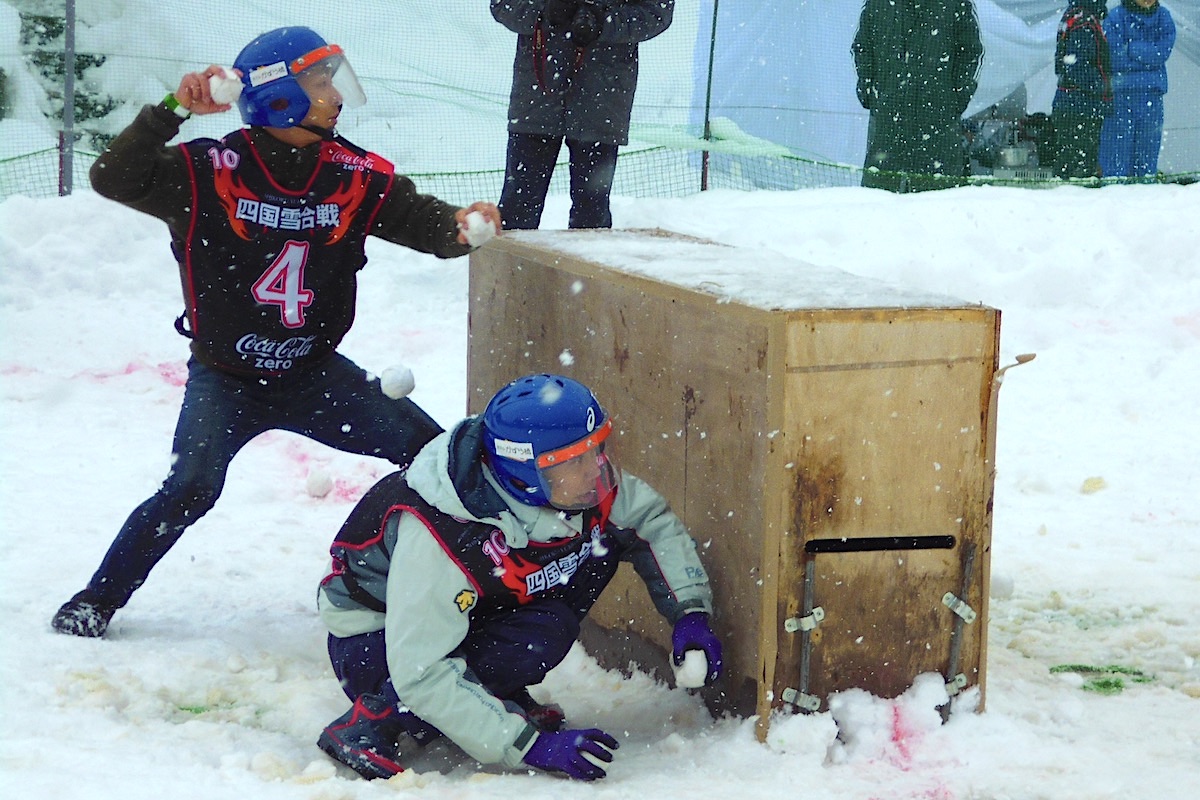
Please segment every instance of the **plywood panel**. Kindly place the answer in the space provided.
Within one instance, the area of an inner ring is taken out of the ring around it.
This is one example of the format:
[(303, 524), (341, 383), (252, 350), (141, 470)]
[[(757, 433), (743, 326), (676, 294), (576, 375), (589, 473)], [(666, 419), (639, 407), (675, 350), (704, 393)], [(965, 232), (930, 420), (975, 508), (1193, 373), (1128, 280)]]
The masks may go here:
[[(793, 522), (780, 547), (781, 575), (777, 626), (780, 631), (773, 696), (799, 685), (802, 637), (783, 633), (783, 621), (798, 614), (803, 603), (805, 564), (815, 558), (814, 603), (825, 610), (826, 620), (812, 635), (808, 692), (824, 699), (831, 692), (863, 685), (886, 697), (901, 693), (922, 671), (946, 672), (954, 616), (940, 601), (946, 592), (959, 592), (964, 542), (986, 546), (990, 538), (990, 485), (984, 455), (986, 438), (978, 403), (993, 369), (995, 328), (986, 316), (973, 326), (951, 320), (896, 314), (887, 324), (871, 318), (856, 324), (806, 323), (790, 338), (786, 401), (793, 484), (782, 501)], [(876, 539), (942, 537), (953, 543), (952, 548), (815, 554), (808, 548), (815, 540)], [(980, 653), (979, 638), (973, 630), (964, 632), (963, 662), (974, 670)], [(973, 584), (982, 586), (983, 559), (975, 560)], [(970, 600), (978, 610), (983, 600), (975, 593)], [(863, 360), (853, 364), (854, 353), (863, 353)]]
[[(650, 481), (666, 498), (697, 540), (722, 612), (715, 622), (719, 633), (728, 643), (731, 670), (748, 675), (760, 673), (759, 630), (745, 621), (761, 619), (764, 539), (763, 485), (753, 477), (764, 473), (773, 425), (769, 423), (768, 313), (721, 304), (702, 294), (666, 291), (663, 286), (560, 256), (548, 260), (542, 251), (514, 247), (508, 252), (474, 256), (471, 277), (471, 341), (469, 367), (472, 411), (479, 411), (496, 388), (528, 371), (551, 371), (574, 377), (591, 386), (613, 417), (618, 431), (617, 452), (623, 466)], [(661, 648), (669, 647), (669, 632), (650, 603), (639, 578), (623, 568), (592, 614), (603, 627), (637, 632)]]
[(787, 361), (789, 369), (830, 369), (842, 365), (862, 370), (876, 363), (883, 365), (902, 365), (908, 362), (941, 363), (965, 359), (976, 361), (992, 358), (990, 330), (995, 311), (985, 307), (928, 309), (820, 309), (789, 314), (789, 326)]

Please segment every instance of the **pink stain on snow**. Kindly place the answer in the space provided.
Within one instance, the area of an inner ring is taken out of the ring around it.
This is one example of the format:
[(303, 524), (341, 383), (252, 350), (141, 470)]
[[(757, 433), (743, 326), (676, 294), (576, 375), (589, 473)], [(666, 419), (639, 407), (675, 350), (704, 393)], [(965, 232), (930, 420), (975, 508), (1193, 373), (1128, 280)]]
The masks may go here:
[[(313, 497), (314, 500), (355, 504), (378, 479), (378, 470), (373, 467), (366, 467), (364, 478), (356, 479), (333, 478), (333, 488), (323, 497)], [(308, 440), (296, 439), (288, 441), (285, 451), (295, 469), (295, 475), (306, 480), (309, 474), (315, 469), (326, 471), (329, 467), (327, 460), (315, 456), (309, 449), (312, 443)], [(364, 471), (365, 465), (360, 465), (359, 471)]]
[(76, 374), (73, 378), (86, 378), (100, 382), (104, 382), (113, 378), (129, 376), (141, 371), (146, 367), (140, 362), (130, 362), (122, 369), (114, 371), (86, 370)]
[(186, 364), (181, 362), (160, 362), (156, 367), (159, 375), (165, 382), (172, 386), (181, 387), (185, 385), (187, 378), (187, 371)]
[(899, 705), (892, 704), (892, 733), (891, 740), (898, 758), (892, 758), (893, 763), (902, 769), (907, 770), (911, 767), (912, 755), (909, 745), (914, 736), (915, 732), (907, 723)]
[(140, 360), (136, 360), (127, 363), (124, 367), (118, 370), (107, 371), (97, 370), (85, 370), (74, 375), (73, 379), (84, 378), (100, 382), (105, 382), (114, 378), (125, 377), (145, 372), (153, 372), (165, 382), (171, 386), (180, 387), (185, 384), (187, 375), (186, 365), (182, 362), (162, 362), (152, 365)]
[[(894, 754), (889, 757), (889, 761), (900, 770), (907, 772), (913, 768), (914, 752), (917, 746), (924, 737), (924, 731), (918, 726), (911, 725), (899, 703), (893, 703), (891, 707), (892, 715), (892, 725), (891, 742), (894, 748)], [(938, 776), (934, 775), (935, 786), (911, 792), (905, 796), (917, 800), (954, 800), (954, 794)]]
[(288, 457), (295, 464), (306, 469), (298, 470), (302, 474), (306, 473), (308, 464), (312, 459), (312, 455), (308, 452), (303, 441), (296, 440), (292, 440), (287, 443), (286, 449)]
[(1173, 317), (1172, 322), (1200, 339), (1200, 312), (1195, 312), (1188, 315)]
[(1105, 319), (1087, 319), (1083, 320), (1074, 320), (1070, 321), (1070, 325), (1075, 329), (1085, 331), (1094, 330), (1100, 333), (1113, 334), (1119, 332), (1120, 328), (1119, 324), (1111, 320)]
[(365, 493), (368, 487), (356, 482), (352, 482), (341, 479), (335, 479), (333, 489), (327, 497), (331, 497), (335, 500), (347, 503), (356, 503)]
[[(169, 385), (180, 388), (186, 383), (187, 371), (186, 362), (163, 362), (152, 364), (139, 360), (135, 360), (116, 370), (84, 370), (71, 375), (71, 379), (86, 379), (98, 382), (105, 382), (115, 378), (125, 377), (145, 372), (152, 372)], [(0, 375), (24, 377), (43, 374), (43, 371), (35, 367), (23, 364), (8, 364), (0, 367)]]

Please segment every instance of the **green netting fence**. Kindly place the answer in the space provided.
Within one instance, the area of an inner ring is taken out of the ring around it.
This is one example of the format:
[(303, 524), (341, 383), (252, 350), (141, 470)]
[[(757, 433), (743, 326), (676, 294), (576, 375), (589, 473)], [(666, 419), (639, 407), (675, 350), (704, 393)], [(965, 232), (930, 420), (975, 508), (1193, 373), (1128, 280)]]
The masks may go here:
[[(491, 19), (487, 0), (364, 0), (301, 4), (279, 0), (243, 0), (235, 4), (197, 0), (5, 0), (0, 5), (0, 195), (54, 196), (68, 187), (87, 189), (87, 169), (106, 142), (129, 122), (142, 104), (159, 100), (186, 72), (233, 60), (239, 47), (258, 33), (281, 25), (306, 24), (345, 47), (370, 99), (366, 106), (343, 115), (342, 134), (391, 160), (423, 190), (458, 203), (498, 198), (503, 175), (507, 98), (516, 36)], [(855, 103), (849, 48), (860, 4), (854, 0), (678, 0), (669, 31), (641, 46), (640, 77), (629, 145), (622, 148), (613, 192), (632, 197), (683, 196), (705, 189), (776, 190), (860, 185), (867, 115)], [(1189, 182), (1200, 176), (1200, 157), (1179, 145), (1200, 138), (1200, 105), (1194, 102), (1199, 84), (1184, 59), (1168, 99), (1168, 173), (1150, 180)], [(872, 183), (903, 191), (976, 183), (1052, 186), (1048, 169), (1035, 164), (1015, 169), (973, 168), (960, 177), (882, 175)], [(1024, 88), (1039, 81), (1036, 63), (1014, 68), (1003, 41), (985, 40), (988, 50), (974, 114), (994, 118), (1010, 85)], [(1040, 32), (1057, 19), (1054, 0), (1007, 0), (1025, 10), (1028, 31)], [(234, 113), (189, 120), (182, 135), (219, 137), (240, 124)], [(565, 195), (568, 183), (565, 156), (549, 191)], [(68, 64), (73, 62), (70, 115), (66, 110)], [(75, 145), (67, 159), (59, 142)], [(66, 119), (74, 119), (68, 136), (62, 133)], [(1176, 15), (1186, 34), (1188, 17)], [(1026, 51), (1043, 59), (1039, 45)]]

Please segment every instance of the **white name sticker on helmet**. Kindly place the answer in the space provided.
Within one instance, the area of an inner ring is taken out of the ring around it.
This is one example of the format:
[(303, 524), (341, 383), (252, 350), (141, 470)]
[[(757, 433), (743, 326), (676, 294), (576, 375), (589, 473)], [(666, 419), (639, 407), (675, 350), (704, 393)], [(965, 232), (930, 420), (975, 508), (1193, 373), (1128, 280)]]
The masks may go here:
[(500, 439), (496, 439), (495, 444), (496, 452), (498, 456), (511, 460), (524, 462), (534, 459), (533, 447), (531, 443), (514, 442)]
[(250, 86), (256, 87), (284, 77), (288, 74), (288, 69), (286, 63), (282, 62), (263, 66), (255, 69), (250, 72)]

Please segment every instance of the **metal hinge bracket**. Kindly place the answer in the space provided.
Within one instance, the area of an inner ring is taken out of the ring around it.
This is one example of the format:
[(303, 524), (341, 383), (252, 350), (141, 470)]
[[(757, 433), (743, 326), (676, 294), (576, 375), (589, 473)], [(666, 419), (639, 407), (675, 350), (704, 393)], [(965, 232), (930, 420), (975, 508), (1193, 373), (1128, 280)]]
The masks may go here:
[(802, 693), (794, 688), (785, 688), (782, 693), (782, 700), (786, 703), (808, 712), (815, 712), (819, 710), (821, 702), (820, 698), (814, 695)]
[(784, 625), (785, 631), (789, 633), (805, 632), (814, 630), (822, 622), (825, 617), (825, 613), (822, 607), (817, 607), (812, 609), (811, 613), (807, 615), (799, 617), (792, 617), (785, 620)]
[(958, 598), (951, 592), (947, 592), (942, 599), (943, 604), (969, 624), (974, 622), (977, 616), (976, 611), (969, 606), (965, 601)]

